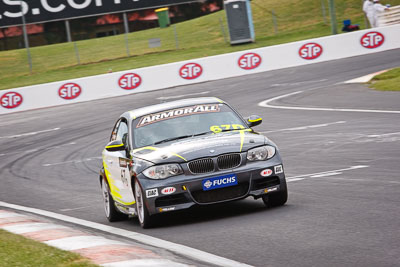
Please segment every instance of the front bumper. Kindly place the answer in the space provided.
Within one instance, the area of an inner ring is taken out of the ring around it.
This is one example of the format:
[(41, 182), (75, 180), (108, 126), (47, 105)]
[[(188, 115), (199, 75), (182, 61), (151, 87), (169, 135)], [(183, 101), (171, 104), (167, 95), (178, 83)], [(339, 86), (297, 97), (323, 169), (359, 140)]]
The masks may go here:
[[(142, 173), (138, 177), (145, 193), (145, 201), (150, 215), (189, 208), (195, 205), (207, 205), (236, 200), (252, 196), (257, 199), (266, 194), (275, 193), (286, 189), (285, 177), (281, 161), (279, 157), (274, 157), (273, 159), (265, 161), (253, 162), (246, 164), (234, 169), (209, 173), (200, 175), (182, 175), (162, 180), (153, 180), (146, 178)], [(237, 180), (237, 185), (205, 191), (203, 189), (203, 180), (235, 173)], [(174, 189), (163, 193), (163, 189), (172, 187)], [(271, 170), (266, 177), (265, 170)], [(263, 171), (264, 176), (260, 175)]]

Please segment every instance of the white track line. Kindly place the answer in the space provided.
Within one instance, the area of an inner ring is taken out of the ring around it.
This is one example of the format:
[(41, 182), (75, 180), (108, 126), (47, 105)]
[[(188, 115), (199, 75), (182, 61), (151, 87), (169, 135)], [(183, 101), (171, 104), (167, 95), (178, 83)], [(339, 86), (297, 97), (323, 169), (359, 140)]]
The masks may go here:
[(276, 100), (282, 99), (290, 96), (299, 94), (303, 92), (304, 91), (299, 91), (295, 92), (283, 95), (268, 99), (259, 103), (258, 106), (262, 107), (279, 109), (296, 110), (320, 111), (330, 111), (349, 112), (353, 112), (374, 113), (383, 113), (396, 114), (400, 114), (400, 111), (380, 110), (376, 110), (354, 109), (349, 109), (327, 108), (320, 108), (304, 107), (288, 106), (270, 105), (270, 103)]
[(1, 227), (1, 228), (7, 231), (17, 234), (21, 234), (39, 231), (43, 230), (56, 229), (64, 229), (68, 227), (50, 223), (24, 223), (22, 224), (12, 225), (6, 226), (8, 225)]
[(345, 121), (338, 121), (336, 122), (328, 123), (312, 125), (296, 127), (292, 128), (281, 129), (277, 130), (269, 131), (262, 131), (259, 133), (272, 133), (276, 132), (291, 131), (296, 131), (305, 130), (313, 128), (327, 127), (328, 126), (338, 124), (343, 124), (347, 122)]
[(224, 266), (234, 266), (249, 267), (250, 265), (245, 264), (196, 249), (164, 240), (143, 234), (118, 228), (89, 221), (47, 211), (8, 203), (0, 201), (0, 206), (22, 211), (28, 212), (52, 218), (70, 223), (72, 223), (101, 231), (131, 239), (144, 244), (159, 248), (168, 250), (177, 254), (185, 256), (211, 265)]
[(55, 128), (51, 129), (45, 130), (34, 132), (25, 133), (16, 135), (0, 137), (0, 139), (3, 138), (15, 138), (19, 137), (30, 136), (42, 133), (50, 132), (60, 130), (60, 128)]
[(343, 171), (349, 171), (358, 169), (367, 168), (370, 166), (366, 165), (355, 165), (357, 166), (352, 166), (348, 168), (339, 169), (335, 170), (328, 171), (315, 173), (301, 175), (288, 177), (286, 178), (288, 182), (291, 182), (303, 180), (307, 178), (319, 178), (336, 175), (342, 174)]
[(210, 93), (210, 91), (207, 91), (203, 92), (189, 94), (181, 95), (166, 97), (161, 97), (155, 99), (162, 100), (166, 100), (180, 98), (189, 96), (193, 96), (206, 94)]

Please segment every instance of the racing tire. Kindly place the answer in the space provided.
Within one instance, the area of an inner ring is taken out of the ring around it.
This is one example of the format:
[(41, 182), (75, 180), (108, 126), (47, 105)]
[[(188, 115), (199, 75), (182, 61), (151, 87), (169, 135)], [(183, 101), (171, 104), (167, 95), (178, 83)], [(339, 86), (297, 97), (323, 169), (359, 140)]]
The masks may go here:
[(101, 187), (102, 187), (103, 199), (105, 214), (109, 222), (113, 222), (120, 221), (124, 220), (128, 218), (128, 215), (120, 213), (115, 206), (115, 203), (111, 195), (110, 190), (108, 184), (105, 180), (102, 180)]
[(262, 196), (262, 199), (266, 207), (273, 207), (282, 206), (287, 202), (288, 198), (288, 192), (286, 182), (285, 180), (284, 183), (281, 184), (281, 188), (284, 188), (278, 192), (269, 194)]
[(136, 210), (137, 217), (140, 224), (142, 228), (147, 229), (145, 228), (150, 228), (152, 227), (154, 222), (153, 218), (149, 214), (147, 207), (144, 201), (143, 192), (139, 183), (137, 179), (135, 179), (135, 187), (134, 185), (135, 190)]

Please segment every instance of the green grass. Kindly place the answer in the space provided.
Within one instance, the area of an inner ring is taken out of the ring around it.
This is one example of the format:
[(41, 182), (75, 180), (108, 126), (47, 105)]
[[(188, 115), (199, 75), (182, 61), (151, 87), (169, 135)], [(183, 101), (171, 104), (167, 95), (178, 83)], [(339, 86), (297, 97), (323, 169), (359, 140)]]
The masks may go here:
[(379, 75), (373, 78), (373, 79), (370, 83), (372, 88), (382, 91), (400, 91), (400, 68), (396, 68), (389, 71)]
[(0, 267), (31, 267), (45, 266), (54, 267), (92, 267), (99, 266), (89, 262), (88, 260), (83, 258), (77, 254), (57, 249), (35, 241), (23, 237), (18, 235), (12, 234), (3, 230), (0, 230)]
[[(285, 43), (317, 37), (331, 35), (329, 17), (325, 17), (328, 23), (325, 23), (322, 15), (321, 0), (288, 0), (284, 1), (268, 0), (252, 0), (253, 19), (256, 35), (256, 43), (232, 46), (225, 42), (221, 29), (220, 22), (222, 20), (227, 34), (225, 11), (218, 12), (182, 23), (175, 24), (179, 42), (179, 49), (176, 48), (173, 27), (162, 29), (153, 29), (131, 33), (128, 36), (131, 57), (127, 57), (126, 49), (123, 35), (80, 41), (76, 43), (79, 51), (81, 65), (77, 64), (73, 43), (65, 43), (31, 48), (33, 67), (33, 74), (29, 73), (26, 50), (24, 49), (0, 52), (0, 89), (5, 89), (106, 73), (110, 71), (118, 71), (167, 63), (255, 48)], [(339, 31), (344, 19), (351, 19), (354, 24), (360, 24), (361, 28), (365, 28), (361, 0), (336, 0), (336, 11)], [(148, 48), (148, 42), (149, 38), (160, 38), (162, 46), (158, 48)], [(278, 30), (275, 34), (271, 13), (272, 9), (277, 16)], [(400, 4), (400, 0), (390, 0), (392, 6)], [(325, 0), (326, 14), (328, 14), (328, 1)]]

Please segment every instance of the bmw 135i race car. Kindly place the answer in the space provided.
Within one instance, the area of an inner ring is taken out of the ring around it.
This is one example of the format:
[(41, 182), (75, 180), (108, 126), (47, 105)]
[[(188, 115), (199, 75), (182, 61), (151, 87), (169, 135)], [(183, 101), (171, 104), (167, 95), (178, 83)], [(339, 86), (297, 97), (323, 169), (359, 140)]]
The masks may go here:
[(286, 203), (288, 195), (282, 162), (276, 145), (266, 137), (256, 132), (251, 128), (261, 123), (263, 119), (254, 115), (245, 120), (228, 104), (220, 99), (207, 97), (182, 100), (145, 107), (126, 112), (120, 116), (113, 129), (110, 141), (102, 152), (103, 166), (100, 172), (100, 180), (103, 196), (106, 216), (110, 222), (126, 218), (130, 215), (136, 215), (143, 228), (151, 227), (157, 214), (190, 208), (194, 205), (207, 205), (241, 199), (252, 196), (256, 199), (261, 198), (267, 206), (279, 206)]

